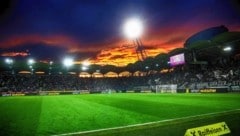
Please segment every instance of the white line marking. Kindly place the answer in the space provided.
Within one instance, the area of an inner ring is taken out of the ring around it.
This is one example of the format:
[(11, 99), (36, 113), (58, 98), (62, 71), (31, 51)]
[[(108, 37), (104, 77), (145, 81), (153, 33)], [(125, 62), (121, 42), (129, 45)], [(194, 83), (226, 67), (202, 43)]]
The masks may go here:
[(129, 125), (117, 127), (108, 128), (93, 130), (85, 131), (75, 132), (62, 134), (52, 135), (53, 136), (61, 136), (72, 135), (83, 134), (95, 132), (105, 131), (110, 130), (115, 130), (117, 129), (128, 128), (132, 127), (141, 126), (155, 124), (165, 122), (167, 122), (179, 120), (192, 118), (206, 116), (210, 115), (214, 115), (218, 114), (231, 112), (236, 111), (240, 111), (240, 109), (236, 109), (232, 110), (224, 111), (220, 112), (216, 112), (203, 114), (190, 116), (177, 118), (169, 119), (158, 121), (143, 123), (139, 124)]

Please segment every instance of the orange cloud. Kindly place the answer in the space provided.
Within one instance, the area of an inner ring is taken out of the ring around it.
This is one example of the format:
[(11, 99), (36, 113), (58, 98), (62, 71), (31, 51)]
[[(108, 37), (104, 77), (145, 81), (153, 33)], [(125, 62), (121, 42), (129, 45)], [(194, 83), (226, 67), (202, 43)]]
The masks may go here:
[(5, 52), (1, 54), (1, 56), (6, 57), (10, 57), (23, 56), (21, 57), (29, 56), (29, 53), (25, 52)]
[[(113, 48), (109, 48), (101, 50), (101, 51), (94, 60), (92, 58), (92, 62), (96, 64), (105, 65), (107, 64), (121, 66), (126, 66), (127, 64), (136, 62), (138, 59), (136, 51), (136, 47), (134, 45), (126, 43), (126, 41), (119, 42), (115, 44), (120, 46), (113, 46)], [(152, 57), (153, 57), (161, 53), (165, 53), (170, 51), (170, 50), (174, 49), (183, 45), (182, 42), (175, 42), (170, 44), (166, 43), (169, 42), (168, 40), (164, 41), (153, 39), (154, 40), (145, 41), (144, 44), (145, 50), (147, 54), (147, 56)], [(128, 45), (131, 47), (122, 46), (124, 45)]]
[[(188, 37), (189, 33), (186, 33), (186, 31), (180, 31), (172, 33), (174, 30), (169, 31), (168, 29), (163, 29), (165, 30), (157, 31), (152, 33), (147, 36), (146, 35), (141, 38), (142, 40), (143, 45), (147, 54), (147, 56), (152, 57), (153, 57), (161, 53), (166, 53), (176, 48), (177, 48), (183, 47), (185, 41)], [(126, 66), (127, 64), (136, 62), (138, 59), (135, 48), (135, 46), (132, 41), (128, 40), (124, 40), (120, 41), (117, 41), (111, 45), (113, 47), (108, 46), (109, 48), (104, 49), (98, 54), (96, 58), (91, 60), (93, 63), (103, 65), (108, 64), (120, 66)]]
[[(193, 22), (198, 22), (198, 18), (196, 16), (196, 19), (194, 19), (179, 26), (177, 26), (173, 22), (172, 26), (171, 24), (164, 28), (161, 28), (149, 30), (141, 37), (142, 42), (145, 48), (147, 55), (153, 57), (161, 53), (167, 53), (172, 50), (176, 48), (183, 48), (185, 42), (189, 37), (198, 32), (213, 26), (215, 26), (222, 25), (217, 22), (200, 23), (195, 23)], [(95, 63), (100, 64), (110, 64), (114, 65), (123, 66), (127, 65), (127, 64), (136, 62), (138, 60), (137, 55), (135, 49), (132, 45), (133, 45), (133, 42), (129, 40), (123, 40), (121, 41), (117, 41), (114, 43), (112, 43), (112, 48), (107, 48), (101, 51), (94, 60)], [(231, 28), (230, 27), (230, 32), (232, 29), (236, 30), (240, 28), (239, 25), (237, 25)], [(132, 48), (123, 48), (127, 45), (128, 46), (132, 46)]]
[[(0, 48), (9, 48), (28, 43), (43, 43), (52, 46), (56, 46), (65, 47), (69, 53), (79, 53), (77, 54), (85, 53), (100, 52), (95, 56), (91, 56), (93, 57), (87, 59), (92, 63), (103, 65), (109, 64), (119, 66), (126, 66), (127, 64), (136, 62), (138, 59), (132, 40), (110, 39), (107, 41), (100, 43), (96, 43), (92, 44), (84, 45), (77, 40), (71, 37), (63, 35), (44, 36), (38, 35), (28, 35), (26, 36), (18, 36), (12, 37), (4, 41), (0, 42)], [(145, 48), (147, 55), (153, 57), (161, 53), (166, 53), (176, 48), (182, 48), (185, 42), (189, 37), (198, 32), (205, 29), (210, 27), (220, 25), (214, 22), (210, 22), (207, 24), (201, 24), (195, 25), (194, 21), (178, 26), (174, 26), (170, 25), (168, 27), (149, 30), (141, 37), (142, 42)], [(235, 31), (240, 30), (240, 26), (237, 24), (229, 28), (231, 31)], [(77, 60), (79, 64), (83, 60)], [(13, 53), (7, 55), (13, 55)]]

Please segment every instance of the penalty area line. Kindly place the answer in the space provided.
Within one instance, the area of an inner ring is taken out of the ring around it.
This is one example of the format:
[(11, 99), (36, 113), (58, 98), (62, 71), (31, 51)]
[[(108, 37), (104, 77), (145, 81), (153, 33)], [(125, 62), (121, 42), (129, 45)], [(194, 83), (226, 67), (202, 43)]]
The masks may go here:
[(111, 130), (115, 130), (119, 129), (135, 127), (149, 125), (160, 123), (174, 121), (187, 119), (199, 117), (203, 117), (205, 116), (221, 114), (228, 113), (236, 111), (240, 111), (240, 109), (235, 109), (231, 110), (218, 112), (215, 112), (203, 114), (196, 115), (184, 117), (169, 119), (159, 121), (155, 121), (151, 122), (143, 123), (136, 124), (123, 126), (108, 128), (99, 129), (93, 130), (84, 131), (68, 133), (52, 135), (53, 136), (60, 136), (75, 135), (91, 133), (105, 131)]

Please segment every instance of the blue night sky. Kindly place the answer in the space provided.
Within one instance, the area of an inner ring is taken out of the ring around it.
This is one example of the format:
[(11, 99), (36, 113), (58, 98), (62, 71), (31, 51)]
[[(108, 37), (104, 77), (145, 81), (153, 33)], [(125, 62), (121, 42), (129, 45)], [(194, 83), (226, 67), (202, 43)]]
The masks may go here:
[(64, 56), (73, 56), (78, 62), (86, 59), (103, 64), (115, 64), (125, 65), (138, 59), (134, 53), (134, 49), (125, 49), (121, 46), (132, 42), (124, 36), (122, 30), (122, 26), (127, 19), (133, 17), (141, 19), (144, 25), (144, 33), (141, 38), (149, 56), (154, 56), (160, 53), (167, 52), (175, 48), (183, 47), (185, 40), (192, 35), (207, 28), (221, 25), (225, 25), (231, 31), (240, 31), (240, 3), (236, 0), (170, 0), (79, 0), (2, 0), (0, 14), (0, 53), (2, 57), (14, 57), (18, 56), (32, 57), (41, 60), (60, 60)]

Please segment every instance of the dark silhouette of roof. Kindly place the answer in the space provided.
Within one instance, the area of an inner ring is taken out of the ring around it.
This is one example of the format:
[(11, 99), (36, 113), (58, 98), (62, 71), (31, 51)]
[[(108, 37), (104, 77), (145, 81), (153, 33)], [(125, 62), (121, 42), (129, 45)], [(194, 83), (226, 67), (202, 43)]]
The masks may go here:
[(184, 47), (188, 48), (191, 47), (192, 44), (199, 41), (206, 40), (210, 40), (214, 37), (222, 33), (230, 31), (228, 29), (228, 28), (222, 25), (223, 26), (212, 27), (199, 32), (195, 34), (186, 40), (185, 45), (184, 43)]

